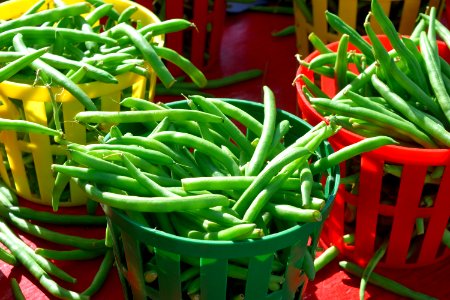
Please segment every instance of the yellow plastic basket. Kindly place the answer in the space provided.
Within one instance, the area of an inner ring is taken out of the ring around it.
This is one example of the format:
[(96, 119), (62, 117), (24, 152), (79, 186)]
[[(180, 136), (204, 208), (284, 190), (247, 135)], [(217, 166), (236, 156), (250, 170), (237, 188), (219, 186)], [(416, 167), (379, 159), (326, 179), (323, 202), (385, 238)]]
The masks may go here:
[[(358, 28), (358, 26), (363, 26), (363, 21), (367, 13), (367, 7), (370, 7), (371, 0), (335, 0), (331, 1), (327, 0), (300, 0), (306, 3), (309, 9), (309, 13), (303, 12), (296, 3), (298, 1), (293, 1), (294, 5), (296, 36), (298, 53), (305, 56), (311, 53), (313, 49), (311, 47), (308, 39), (308, 35), (313, 32), (327, 44), (338, 40), (339, 35), (330, 30), (325, 15), (325, 11), (328, 10), (338, 15), (349, 25), (354, 28)], [(388, 15), (395, 13), (396, 18), (392, 18), (397, 27), (397, 31), (401, 34), (410, 34), (413, 29), (419, 13), (427, 6), (437, 8), (437, 16), (441, 15), (445, 4), (445, 0), (379, 0), (380, 4)], [(379, 26), (374, 22), (373, 26), (376, 33), (381, 33)]]
[[(0, 174), (4, 182), (14, 189), (19, 196), (27, 200), (50, 206), (55, 174), (52, 173), (51, 166), (54, 162), (64, 160), (66, 155), (65, 148), (52, 142), (48, 136), (36, 134), (19, 134), (14, 131), (1, 131), (0, 136), (0, 158), (4, 163), (0, 165)], [(46, 108), (51, 100), (48, 88), (43, 86), (36, 86), (8, 81), (3, 81), (0, 85), (0, 117), (11, 119), (23, 119), (44, 125), (49, 127)], [(116, 111), (120, 109), (120, 102), (125, 92), (134, 97), (153, 99), (156, 76), (153, 71), (150, 76), (146, 77), (131, 73), (127, 73), (116, 76), (118, 84), (110, 84), (98, 82), (79, 84), (89, 97), (99, 102), (101, 110), (108, 111)], [(67, 140), (84, 144), (88, 142), (86, 128), (72, 120), (76, 114), (84, 109), (81, 103), (68, 92), (59, 87), (52, 90), (61, 104), (63, 130)], [(132, 18), (139, 19), (144, 25), (160, 21), (157, 16), (143, 6), (127, 0), (104, 0), (115, 5), (113, 6), (119, 13), (131, 5), (139, 6)], [(15, 0), (0, 3), (0, 19), (4, 20), (17, 18), (36, 2), (32, 0)], [(86, 203), (86, 197), (76, 185), (70, 185), (70, 200), (60, 203), (61, 206), (74, 206)], [(165, 42), (163, 36), (157, 36), (155, 41), (161, 45)], [(54, 1), (48, 1), (43, 7), (52, 7)], [(67, 4), (82, 1), (72, 0), (66, 1)]]

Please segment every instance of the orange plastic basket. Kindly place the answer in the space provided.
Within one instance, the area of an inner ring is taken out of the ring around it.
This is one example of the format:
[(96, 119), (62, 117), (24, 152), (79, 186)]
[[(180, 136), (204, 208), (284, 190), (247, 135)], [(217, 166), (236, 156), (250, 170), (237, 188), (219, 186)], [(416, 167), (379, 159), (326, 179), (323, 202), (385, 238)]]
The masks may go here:
[[(33, 134), (26, 135), (18, 134), (14, 131), (1, 131), (0, 136), (0, 158), (4, 163), (0, 165), (0, 174), (3, 181), (13, 189), (23, 198), (41, 204), (50, 205), (54, 179), (54, 175), (51, 169), (51, 164), (65, 159), (65, 148), (52, 142), (48, 136)], [(23, 119), (44, 125), (49, 126), (46, 108), (51, 101), (47, 87), (41, 86), (35, 86), (9, 81), (0, 82), (0, 117), (11, 119)], [(125, 92), (135, 97), (152, 99), (156, 82), (156, 76), (153, 71), (149, 78), (128, 72), (117, 76), (118, 84), (109, 84), (98, 82), (92, 82), (79, 85), (89, 97), (99, 102), (100, 110), (112, 111), (120, 109), (120, 101)], [(52, 88), (57, 100), (61, 105), (63, 129), (67, 140), (84, 144), (88, 139), (85, 127), (72, 121), (75, 114), (85, 109), (72, 94), (60, 88)], [(31, 0), (15, 0), (0, 3), (0, 19), (17, 18), (36, 2)], [(60, 203), (61, 206), (74, 206), (84, 204), (87, 196), (74, 184), (70, 187), (70, 200)], [(150, 11), (141, 5), (133, 17), (140, 19), (143, 24), (159, 22), (158, 18)], [(108, 3), (113, 3), (116, 10), (121, 11), (135, 3), (127, 0), (107, 0)], [(52, 7), (54, 1), (48, 1), (43, 7)], [(156, 42), (163, 43), (162, 37), (157, 37)], [(81, 2), (78, 0), (70, 0), (65, 3)]]
[[(360, 178), (357, 194), (351, 194), (341, 185), (336, 197), (336, 201), (322, 232), (322, 238), (329, 245), (334, 244), (338, 246), (342, 253), (364, 266), (378, 248), (377, 237), (381, 234), (380, 227), (383, 227), (383, 234), (389, 236), (389, 245), (380, 266), (395, 268), (417, 267), (435, 263), (449, 256), (450, 250), (442, 244), (442, 237), (450, 216), (450, 149), (424, 149), (395, 146), (385, 146), (373, 151), (367, 152), (361, 155), (359, 164)], [(423, 208), (420, 204), (427, 168), (441, 166), (445, 168), (432, 206)], [(302, 91), (303, 83), (299, 78), (296, 82), (298, 104), (303, 118), (313, 125), (325, 119), (311, 105)], [(397, 192), (386, 195), (384, 189), (390, 183), (384, 180), (384, 164), (400, 165), (403, 169), (399, 179)], [(345, 147), (363, 139), (363, 137), (342, 128), (337, 134), (330, 138), (330, 142), (335, 150)], [(416, 220), (423, 217), (426, 225), (424, 234), (413, 245), (411, 242)], [(334, 79), (321, 77), (322, 90), (331, 96), (337, 92)], [(355, 233), (355, 245), (343, 244), (342, 236), (348, 233)], [(450, 51), (443, 43), (439, 43), (440, 56), (450, 61)], [(345, 218), (349, 207), (355, 208), (355, 222), (349, 225)], [(297, 74), (304, 74), (312, 80), (313, 72), (304, 67), (299, 67)], [(385, 36), (379, 36), (387, 50), (392, 48)], [(320, 53), (316, 51), (304, 59), (309, 62)], [(341, 168), (343, 179), (349, 166), (343, 163)], [(333, 51), (337, 51), (338, 41), (328, 45)], [(386, 197), (391, 197), (392, 203), (386, 204)], [(413, 256), (407, 254), (416, 247)], [(352, 44), (348, 50), (355, 50)]]
[[(338, 40), (338, 34), (329, 28), (325, 15), (325, 11), (328, 10), (336, 14), (352, 27), (358, 29), (357, 24), (362, 25), (370, 6), (371, 0), (344, 0), (346, 1), (311, 0), (309, 4), (309, 12), (303, 12), (296, 4), (293, 0), (294, 6), (295, 24), (298, 53), (304, 56), (308, 55), (313, 50), (309, 43), (308, 36), (312, 31), (327, 44)], [(432, 6), (438, 8), (438, 17), (442, 13), (445, 2), (444, 0), (379, 0), (379, 3), (396, 24), (397, 30), (400, 34), (410, 34), (414, 27), (418, 14), (427, 6)], [(379, 26), (373, 21), (374, 32), (381, 33)], [(364, 34), (364, 32), (359, 33)]]
[[(220, 46), (224, 29), (226, 10), (226, 0), (217, 0), (213, 1), (203, 0), (188, 1), (180, 0), (170, 0), (165, 2), (165, 16), (160, 19), (174, 19), (176, 18), (187, 19), (195, 24), (195, 28), (190, 29), (179, 32), (172, 33), (166, 37), (165, 42), (166, 46), (176, 51), (184, 56), (192, 62), (195, 66), (204, 71), (218, 63), (220, 56)], [(154, 9), (151, 1), (143, 0), (135, 0), (150, 9)], [(170, 66), (172, 70), (174, 67), (172, 64)], [(173, 70), (176, 74), (177, 69)]]

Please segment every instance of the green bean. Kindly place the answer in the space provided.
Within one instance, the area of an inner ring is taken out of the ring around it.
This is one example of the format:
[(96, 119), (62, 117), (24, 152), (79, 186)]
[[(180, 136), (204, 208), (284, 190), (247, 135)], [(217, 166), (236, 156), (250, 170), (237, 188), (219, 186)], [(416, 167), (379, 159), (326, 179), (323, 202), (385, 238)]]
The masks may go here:
[(308, 248), (307, 248), (305, 252), (303, 253), (305, 253), (302, 265), (302, 269), (305, 273), (309, 280), (314, 280), (316, 273), (314, 263), (314, 259), (313, 255)]
[(18, 265), (18, 262), (15, 256), (11, 253), (1, 247), (0, 248), (0, 261), (2, 261), (10, 265), (14, 266)]
[(442, 239), (443, 244), (447, 246), (449, 249), (450, 247), (450, 231), (446, 228), (445, 227)]
[[(238, 83), (244, 81), (256, 78), (262, 75), (262, 71), (259, 69), (250, 69), (245, 71), (234, 73), (228, 76), (223, 77), (218, 79), (208, 79), (206, 84), (202, 89), (213, 89), (227, 86)], [(187, 82), (178, 82), (173, 85), (173, 88), (188, 89), (194, 89), (198, 87), (195, 83)]]
[(48, 51), (48, 48), (43, 48), (30, 53), (26, 54), (14, 61), (8, 64), (0, 69), (0, 82), (7, 80), (12, 76), (22, 70), (23, 68), (28, 67), (31, 62), (40, 57), (46, 52)]
[(365, 298), (365, 293), (366, 287), (372, 273), (376, 266), (382, 258), (384, 255), (387, 249), (387, 242), (384, 242), (375, 253), (371, 259), (369, 261), (363, 271), (361, 278), (359, 292), (359, 296), (360, 300), (364, 300)]
[(249, 176), (253, 176), (259, 173), (265, 162), (267, 158), (269, 152), (273, 137), (275, 129), (276, 119), (276, 110), (275, 97), (272, 91), (267, 86), (263, 86), (263, 91), (264, 119), (262, 132), (258, 143), (252, 155), (250, 160), (247, 165), (245, 171), (245, 175)]
[(190, 134), (179, 132), (173, 132), (168, 131), (164, 132), (158, 132), (151, 137), (162, 142), (175, 143), (173, 144), (183, 145), (194, 148), (207, 154), (216, 159), (223, 164), (232, 175), (237, 175), (241, 173), (238, 166), (233, 159), (228, 156), (222, 149), (213, 143), (209, 142), (198, 137)]
[(10, 279), (11, 287), (13, 294), (15, 300), (24, 300), (26, 299), (21, 289), (19, 284), (15, 278)]
[[(399, 283), (392, 280), (386, 277), (373, 272), (369, 278), (369, 282), (380, 287), (384, 289), (392, 292), (398, 295), (406, 297), (413, 299), (424, 300), (437, 299), (432, 297), (412, 290)], [(339, 264), (342, 268), (354, 275), (361, 277), (363, 272), (363, 269), (357, 265), (350, 262), (344, 261), (340, 261)]]
[(300, 182), (300, 186), (302, 205), (303, 208), (310, 208), (312, 204), (312, 199), (311, 195), (314, 179), (311, 170), (307, 161), (304, 161), (301, 166), (300, 174), (299, 176)]
[(104, 144), (91, 144), (86, 146), (86, 150), (117, 150), (130, 153), (145, 159), (151, 163), (155, 163), (161, 165), (171, 165), (174, 163), (173, 159), (166, 155), (158, 151), (142, 148), (144, 147), (139, 147), (132, 145), (126, 145)]
[(391, 43), (392, 47), (396, 50), (398, 54), (406, 64), (413, 80), (417, 82), (417, 85), (426, 91), (429, 89), (427, 84), (425, 75), (422, 71), (419, 63), (415, 57), (404, 44), (399, 36), (397, 31), (394, 25), (384, 11), (382, 7), (377, 0), (372, 0), (371, 5), (371, 12), (377, 21), (381, 28), (388, 38)]
[(131, 18), (132, 15), (137, 11), (138, 11), (138, 7), (136, 6), (129, 6), (126, 8), (121, 12), (117, 21), (117, 23), (121, 23), (128, 22)]
[(313, 209), (304, 208), (300, 208), (286, 204), (275, 204), (270, 202), (266, 204), (265, 209), (275, 217), (281, 220), (293, 221), (299, 223), (314, 222), (318, 222), (322, 220), (322, 215), (320, 211)]
[(90, 298), (81, 294), (65, 289), (60, 286), (54, 281), (46, 274), (44, 274), (39, 278), (38, 279), (41, 285), (45, 287), (48, 292), (58, 298), (63, 299), (72, 299), (76, 300), (78, 299), (82, 300), (86, 300)]
[(239, 224), (224, 229), (216, 232), (211, 232), (205, 233), (197, 231), (190, 231), (188, 235), (189, 238), (197, 239), (210, 240), (237, 240), (246, 239), (249, 234), (252, 233), (256, 226), (255, 224)]
[(379, 137), (367, 138), (348, 146), (338, 150), (325, 157), (321, 158), (310, 165), (311, 171), (314, 174), (319, 174), (327, 169), (340, 163), (350, 158), (365, 152), (371, 151), (380, 147), (387, 145), (397, 144), (398, 143), (391, 138), (386, 136), (377, 136)]
[(114, 263), (114, 257), (112, 249), (109, 249), (106, 253), (99, 267), (97, 272), (88, 288), (87, 288), (80, 294), (84, 295), (91, 296), (98, 292), (106, 280)]
[[(434, 25), (438, 35), (442, 38), (442, 40), (446, 43), (447, 47), (450, 47), (450, 32), (448, 28), (440, 21), (437, 18)], [(418, 14), (420, 15), (421, 19), (425, 20), (425, 22), (429, 24), (430, 20), (430, 16), (427, 15), (423, 13)]]
[(56, 130), (40, 124), (28, 121), (22, 120), (12, 120), (0, 118), (0, 130), (11, 130), (19, 132), (32, 133), (42, 134), (45, 135), (58, 136), (58, 137), (62, 136), (62, 132)]
[(64, 234), (54, 231), (50, 230), (38, 225), (33, 224), (25, 220), (21, 219), (10, 213), (8, 215), (8, 220), (18, 228), (30, 234), (45, 240), (60, 244), (72, 246), (84, 249), (100, 249), (104, 247), (104, 240), (98, 239), (85, 238), (71, 235)]
[(246, 211), (248, 211), (248, 207), (254, 203), (253, 199), (259, 194), (272, 179), (286, 164), (290, 163), (295, 160), (305, 156), (309, 155), (309, 150), (303, 147), (301, 148), (295, 148), (291, 150), (285, 150), (280, 154), (270, 161), (267, 164), (263, 169), (256, 177), (247, 189), (246, 188), (241, 196), (233, 206), (233, 209), (238, 213), (243, 216)]
[[(99, 42), (97, 43), (115, 44), (116, 40), (108, 37), (102, 36), (96, 33), (88, 32), (83, 32), (79, 30), (67, 28), (47, 27), (41, 28), (26, 26), (6, 31), (0, 33), (0, 38), (1, 40), (0, 45), (4, 46), (11, 42), (16, 35), (21, 34), (26, 38), (31, 41), (35, 39), (53, 41), (55, 41), (55, 37), (57, 33), (60, 37), (69, 41), (81, 42), (90, 41)], [(76, 51), (80, 49), (67, 47), (67, 51), (68, 50)]]
[[(391, 117), (399, 120), (402, 121), (405, 119), (396, 113), (390, 110), (384, 105), (375, 102), (371, 99), (367, 97), (365, 97), (357, 93), (350, 91), (349, 91), (344, 94), (344, 96), (348, 96), (348, 98), (356, 104), (361, 107), (365, 107), (372, 110), (376, 111), (380, 113), (385, 114)], [(337, 99), (337, 101), (341, 101), (343, 99)]]
[[(0, 239), (1, 243), (5, 245), (11, 252), (15, 256), (18, 261), (28, 268), (28, 264), (27, 266), (26, 263), (33, 264), (35, 268), (39, 269), (39, 272), (45, 272), (65, 281), (72, 283), (76, 283), (76, 278), (74, 278), (51, 262), (44, 258), (39, 256), (18, 237), (15, 235), (3, 220), (0, 220)], [(24, 262), (24, 257), (27, 257), (28, 262)]]
[(300, 75), (298, 78), (302, 80), (305, 85), (315, 97), (325, 98), (329, 98), (329, 96), (320, 88), (304, 74), (300, 74)]
[(37, 2), (32, 5), (29, 9), (22, 14), (22, 16), (36, 13), (44, 4), (45, 2), (45, 0), (38, 0)]
[[(117, 21), (120, 15), (117, 10), (114, 7), (110, 9), (107, 15), (109, 18), (115, 21)], [(104, 5), (106, 3), (102, 0), (86, 0), (87, 2), (91, 4), (95, 7), (97, 8)]]
[[(66, 89), (79, 101), (84, 105), (86, 109), (93, 110), (97, 109), (95, 105), (92, 101), (79, 86), (67, 79), (67, 77), (63, 74), (57, 70), (51, 67), (39, 59), (37, 59), (31, 63), (31, 67), (36, 70), (39, 70), (45, 74), (46, 76), (51, 78), (53, 82), (60, 85)], [(13, 39), (14, 48), (19, 51), (27, 52), (27, 48), (24, 43), (23, 38), (21, 34), (17, 34)]]
[[(68, 166), (56, 165), (52, 165), (52, 169), (56, 171), (67, 175), (71, 177), (75, 177), (84, 180), (88, 180), (91, 182), (102, 185), (106, 185), (112, 187), (138, 195), (145, 195), (146, 191), (136, 180), (130, 177), (126, 176), (118, 175), (107, 172), (98, 171), (93, 169), (80, 167)], [(171, 182), (176, 179), (169, 178)], [(152, 176), (154, 180), (156, 176)], [(163, 182), (158, 183), (165, 183), (163, 178)]]
[(99, 202), (109, 206), (121, 209), (132, 210), (144, 212), (163, 212), (180, 211), (219, 206), (225, 206), (229, 204), (229, 199), (222, 195), (212, 194), (196, 195), (181, 197), (142, 197), (121, 195), (109, 192), (104, 192), (92, 185), (81, 181), (75, 178), (72, 178), (77, 184), (87, 192), (90, 197)]
[[(372, 13), (369, 13), (364, 23), (364, 27), (369, 38), (372, 44), (373, 52), (374, 50), (374, 55), (379, 64), (379, 71), (382, 77), (391, 88), (397, 92), (403, 92), (401, 88), (397, 82), (390, 75), (391, 64), (393, 68), (397, 68), (385, 47), (379, 39), (372, 27), (370, 22), (368, 21)], [(409, 78), (405, 74), (405, 77)]]
[(430, 82), (432, 88), (435, 93), (436, 99), (449, 123), (450, 121), (450, 97), (446, 90), (440, 71), (439, 65), (434, 56), (432, 52), (432, 49), (428, 40), (425, 32), (422, 32), (420, 36), (420, 45), (422, 53), (426, 62), (426, 67), (428, 71)]
[(418, 127), (422, 128), (424, 131), (441, 144), (445, 145), (446, 147), (450, 147), (450, 133), (441, 125), (433, 119), (427, 114), (417, 109), (408, 103), (399, 96), (393, 92), (380, 80), (379, 80), (374, 73), (372, 77), (372, 83), (376, 89), (389, 103), (395, 109), (403, 115), (410, 121)]
[(225, 133), (230, 136), (243, 152), (245, 158), (249, 158), (254, 150), (247, 138), (243, 134), (241, 130), (219, 109), (215, 103), (210, 101), (206, 98), (199, 96), (196, 95), (188, 97), (204, 111), (211, 114), (221, 118), (223, 121), (222, 127)]
[(42, 60), (48, 64), (56, 68), (63, 69), (74, 69), (85, 68), (87, 73), (86, 75), (90, 78), (103, 82), (110, 83), (118, 83), (117, 79), (112, 75), (106, 71), (93, 65), (89, 64), (89, 60), (83, 61), (79, 61), (73, 60), (60, 56), (49, 53), (43, 54)]
[(359, 118), (363, 117), (374, 124), (397, 131), (411, 138), (419, 144), (427, 148), (436, 148), (438, 147), (430, 138), (411, 123), (407, 121), (403, 122), (388, 116), (375, 111), (360, 107), (351, 107), (347, 105), (340, 104), (332, 100), (310, 99), (312, 105), (321, 109), (325, 109), (329, 112), (352, 117)]
[(149, 178), (143, 173), (128, 159), (125, 153), (122, 157), (123, 164), (128, 170), (132, 177), (138, 181), (142, 187), (143, 187), (147, 190), (149, 195), (155, 196), (166, 197), (177, 197), (177, 195), (164, 188)]
[(163, 59), (167, 60), (175, 65), (185, 72), (198, 87), (202, 88), (207, 85), (207, 80), (204, 74), (189, 60), (182, 56), (177, 52), (169, 48), (157, 46), (155, 44), (154, 48), (155, 52)]
[[(253, 181), (255, 180), (256, 176), (222, 176), (205, 177), (183, 178), (181, 180), (182, 185), (183, 189), (187, 191), (208, 190), (239, 190), (248, 188)], [(294, 190), (299, 188), (301, 182), (299, 178), (288, 178), (282, 186), (282, 189), (290, 190)]]
[(201, 176), (201, 173), (198, 168), (193, 162), (182, 155), (173, 150), (169, 147), (161, 142), (155, 139), (136, 136), (126, 136), (122, 137), (109, 139), (107, 143), (110, 144), (133, 145), (141, 146), (147, 149), (152, 149), (160, 152), (172, 158), (176, 162), (188, 169), (190, 174), (191, 172), (193, 176)]
[(224, 114), (242, 124), (246, 128), (258, 136), (260, 136), (262, 132), (263, 125), (248, 112), (245, 111), (236, 106), (226, 102), (227, 98), (208, 98), (207, 100), (214, 103)]
[(77, 3), (65, 7), (55, 8), (45, 10), (31, 14), (22, 15), (20, 18), (11, 19), (0, 24), (0, 31), (3, 32), (11, 29), (18, 28), (25, 26), (33, 26), (42, 24), (44, 22), (52, 22), (57, 21), (67, 16), (73, 16), (80, 15), (86, 13), (90, 10), (90, 6), (86, 3)]
[(91, 27), (103, 17), (105, 16), (113, 9), (114, 5), (110, 3), (105, 3), (96, 7), (90, 12), (85, 16), (86, 23), (87, 22)]
[(347, 85), (347, 78), (346, 73), (348, 69), (348, 60), (347, 56), (349, 39), (349, 35), (347, 34), (343, 34), (340, 39), (338, 44), (337, 55), (334, 67), (335, 72), (335, 76), (337, 83), (337, 87), (340, 91), (343, 87)]
[(308, 39), (316, 50), (320, 52), (319, 53), (323, 54), (330, 53), (335, 53), (330, 49), (329, 49), (325, 43), (321, 40), (319, 36), (313, 32), (312, 32), (308, 34)]
[(39, 211), (25, 207), (13, 206), (8, 207), (4, 207), (0, 206), (0, 210), (2, 214), (8, 212), (14, 214), (16, 217), (29, 220), (43, 222), (50, 224), (80, 225), (102, 225), (106, 224), (106, 218), (103, 216), (75, 215), (69, 214), (63, 214), (59, 213), (57, 214), (43, 211)]
[(57, 260), (86, 260), (95, 258), (105, 253), (106, 252), (106, 248), (103, 249), (93, 250), (76, 249), (72, 250), (55, 250), (39, 248), (35, 248), (35, 253), (39, 255), (48, 259)]
[(163, 110), (130, 111), (106, 112), (108, 111), (97, 111), (93, 112), (85, 111), (79, 112), (75, 117), (75, 121), (86, 123), (99, 123), (103, 122), (116, 123), (128, 123), (161, 121), (166, 117), (172, 122), (192, 120), (199, 122), (211, 122), (218, 123), (223, 122), (222, 118), (211, 114), (199, 111), (194, 111), (187, 109), (167, 109)]
[(373, 54), (371, 45), (361, 37), (361, 35), (353, 28), (344, 22), (338, 15), (334, 14), (329, 11), (326, 11), (325, 14), (328, 24), (332, 27), (338, 32), (344, 34), (348, 34), (350, 42), (363, 53), (367, 60), (370, 65), (375, 60)]
[(279, 37), (288, 36), (294, 34), (295, 34), (295, 25), (289, 25), (277, 31), (272, 33), (271, 35), (275, 37)]
[(114, 36), (123, 35), (128, 36), (134, 45), (140, 52), (153, 69), (165, 87), (171, 87), (175, 82), (175, 78), (173, 77), (156, 52), (155, 48), (133, 27), (125, 23), (121, 23), (111, 28), (111, 35)]
[(9, 206), (18, 205), (18, 198), (16, 194), (4, 181), (0, 179), (0, 205), (6, 206), (8, 207)]
[[(63, 193), (70, 181), (70, 177), (66, 174), (58, 172), (56, 175), (53, 186), (52, 193), (51, 203), (53, 211), (57, 211), (58, 210), (61, 199), (61, 197)], [(68, 160), (64, 162), (64, 166), (73, 165), (72, 161)]]
[(96, 170), (113, 173), (114, 174), (127, 176), (129, 175), (128, 170), (124, 167), (107, 161), (96, 157), (86, 152), (75, 150), (77, 149), (71, 149), (69, 144), (68, 150), (70, 159), (75, 162), (86, 167), (91, 168), (95, 168)]

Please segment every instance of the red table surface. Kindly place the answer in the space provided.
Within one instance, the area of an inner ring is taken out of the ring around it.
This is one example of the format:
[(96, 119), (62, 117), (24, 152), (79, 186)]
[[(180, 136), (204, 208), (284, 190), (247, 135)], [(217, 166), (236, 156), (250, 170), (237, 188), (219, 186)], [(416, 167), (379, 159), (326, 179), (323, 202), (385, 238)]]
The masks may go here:
[[(223, 38), (220, 64), (212, 70), (206, 71), (207, 77), (211, 79), (254, 68), (258, 68), (264, 71), (264, 75), (254, 80), (211, 91), (216, 96), (261, 101), (263, 84), (269, 86), (276, 95), (278, 107), (294, 113), (297, 113), (296, 92), (292, 84), (298, 64), (295, 58), (296, 51), (294, 35), (283, 37), (272, 37), (271, 33), (294, 23), (292, 16), (252, 12), (246, 12), (234, 15), (228, 15)], [(398, 270), (389, 270), (377, 269), (378, 272), (416, 290), (433, 296), (439, 299), (450, 299), (450, 259), (439, 264), (418, 269)], [(314, 281), (308, 284), (304, 299), (358, 299), (359, 279), (342, 271), (338, 265), (339, 258), (319, 272)], [(13, 299), (9, 281), (12, 277), (17, 279), (27, 299), (52, 299), (48, 293), (43, 289), (23, 266), (12, 267), (0, 261), (0, 300)], [(79, 280), (76, 284), (70, 284), (56, 280), (64, 287), (79, 292), (83, 291), (90, 283), (101, 261), (101, 257), (87, 261), (54, 261), (57, 265)], [(92, 299), (120, 299), (124, 298), (116, 269), (114, 267), (104, 286)], [(100, 227), (47, 226), (50, 228), (66, 233), (88, 237), (103, 238), (104, 228)], [(375, 286), (369, 284), (365, 299), (402, 299), (402, 298)], [(64, 249), (63, 247), (31, 236), (15, 230), (32, 247), (38, 247), (56, 249)], [(84, 213), (84, 206), (75, 208), (61, 208), (60, 213)], [(37, 209), (50, 211), (50, 207), (44, 207), (22, 200), (20, 204)], [(172, 97), (159, 97), (155, 100), (170, 101)]]

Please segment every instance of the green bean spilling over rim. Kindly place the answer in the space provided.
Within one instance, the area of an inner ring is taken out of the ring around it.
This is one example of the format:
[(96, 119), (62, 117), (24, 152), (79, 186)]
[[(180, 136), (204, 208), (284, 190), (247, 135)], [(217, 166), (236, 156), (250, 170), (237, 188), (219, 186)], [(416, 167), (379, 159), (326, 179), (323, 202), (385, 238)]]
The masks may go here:
[[(53, 164), (52, 169), (67, 180), (56, 181), (53, 202), (54, 208), (58, 206), (59, 197), (70, 179), (76, 182), (94, 201), (130, 212), (137, 220), (145, 225), (182, 236), (198, 239), (223, 240), (237, 240), (260, 237), (280, 230), (273, 223), (286, 228), (298, 224), (321, 221), (323, 208), (327, 199), (321, 181), (322, 175), (345, 159), (384, 145), (396, 143), (389, 137), (379, 137), (370, 139), (322, 158), (316, 153), (321, 144), (340, 129), (332, 119), (329, 124), (321, 123), (301, 136), (289, 131), (288, 120), (277, 118), (275, 95), (266, 85), (263, 89), (262, 122), (252, 116), (252, 112), (239, 108), (239, 100), (233, 99), (205, 98), (196, 94), (181, 102), (183, 107), (152, 103), (136, 98), (127, 98), (122, 101), (123, 110), (112, 114), (101, 112), (80, 112), (74, 117), (78, 122), (92, 127), (105, 122), (114, 124), (107, 135), (101, 137), (102, 143), (84, 145), (68, 143), (69, 159), (65, 164)], [(286, 135), (294, 136), (294, 142), (284, 143)], [(265, 223), (261, 219), (270, 216)], [(277, 219), (274, 223), (268, 220)]]
[[(337, 116), (338, 123), (347, 130), (365, 137), (384, 135), (392, 137), (403, 146), (420, 148), (445, 149), (450, 147), (450, 73), (448, 52), (450, 31), (437, 19), (435, 6), (430, 8), (428, 14), (421, 13), (413, 32), (408, 36), (399, 35), (393, 23), (384, 12), (378, 0), (373, 0), (364, 23), (365, 36), (354, 30), (349, 30), (348, 25), (336, 15), (328, 11), (325, 14), (328, 22), (341, 36), (336, 51), (332, 51), (317, 40), (318, 36), (310, 35), (319, 54), (307, 61), (299, 58), (301, 66), (312, 71), (312, 76), (300, 75), (298, 79), (306, 97), (314, 109), (324, 116)], [(336, 90), (331, 93), (326, 92), (326, 88), (317, 77), (336, 79)], [(374, 19), (380, 26), (384, 35), (376, 35), (372, 27)]]

